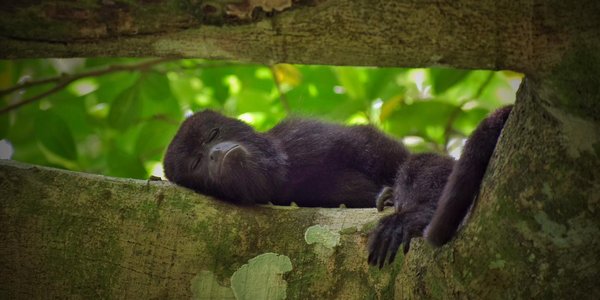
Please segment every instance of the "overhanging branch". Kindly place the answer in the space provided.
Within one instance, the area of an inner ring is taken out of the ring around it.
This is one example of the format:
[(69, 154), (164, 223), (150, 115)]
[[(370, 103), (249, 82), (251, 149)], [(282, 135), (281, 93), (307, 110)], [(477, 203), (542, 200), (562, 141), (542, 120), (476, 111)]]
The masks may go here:
[[(1, 4), (0, 58), (42, 57), (141, 56), (168, 56), (239, 60), (268, 64), (281, 62), (311, 64), (391, 66), (421, 67), (426, 66), (448, 66), (460, 68), (529, 70), (533, 65), (532, 59), (543, 59), (539, 56), (532, 57), (534, 38), (547, 38), (548, 32), (533, 32), (531, 1), (420, 2), (387, 0), (338, 0), (299, 2), (281, 12), (262, 14), (253, 20), (224, 20), (224, 25), (208, 25), (193, 4), (181, 6), (182, 1), (170, 0), (135, 4), (122, 4), (120, 8), (100, 2), (94, 5), (79, 4), (68, 1), (43, 1), (30, 4)], [(546, 47), (546, 52), (553, 49)]]
[(1, 97), (19, 90), (23, 90), (34, 86), (55, 83), (55, 85), (49, 89), (43, 92), (10, 104), (4, 107), (0, 108), (0, 115), (28, 104), (35, 102), (59, 91), (63, 89), (73, 82), (84, 78), (101, 76), (112, 73), (127, 71), (143, 71), (155, 65), (174, 60), (171, 58), (163, 58), (161, 59), (156, 59), (134, 64), (124, 65), (113, 65), (100, 69), (69, 75), (65, 74), (55, 77), (31, 81), (27, 81), (12, 87), (0, 91), (0, 97)]

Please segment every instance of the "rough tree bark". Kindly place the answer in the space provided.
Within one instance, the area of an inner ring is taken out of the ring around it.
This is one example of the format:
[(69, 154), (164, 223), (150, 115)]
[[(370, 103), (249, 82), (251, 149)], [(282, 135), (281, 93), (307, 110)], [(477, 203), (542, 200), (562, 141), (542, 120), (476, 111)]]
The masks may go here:
[[(224, 11), (226, 5), (213, 1), (167, 0), (135, 4), (129, 1), (69, 1), (7, 2), (1, 4), (0, 57), (10, 58), (29, 57), (149, 56), (177, 56), (240, 60), (263, 63), (282, 62), (316, 64), (389, 66), (421, 66), (446, 65), (458, 68), (510, 69), (521, 71), (533, 71), (546, 64), (535, 52), (559, 52), (566, 42), (563, 35), (585, 26), (562, 26), (573, 17), (582, 13), (595, 17), (594, 12), (588, 9), (568, 6), (566, 15), (561, 11), (547, 11), (561, 8), (556, 5), (544, 5), (529, 1), (421, 1), (313, 0), (295, 1), (293, 6), (271, 16), (259, 16), (256, 21), (225, 18), (218, 19), (219, 26), (206, 26), (205, 4), (212, 3)], [(545, 21), (553, 22), (546, 26)]]
[(0, 4), (0, 54), (1, 58), (96, 56), (176, 56), (233, 59), (265, 63), (277, 62), (416, 67), (445, 66), (460, 68), (509, 69), (527, 73), (517, 101), (486, 176), (479, 199), (467, 225), (456, 240), (438, 251), (417, 242), (408, 256), (383, 272), (366, 266), (365, 235), (376, 214), (362, 210), (238, 208), (159, 184), (144, 184), (3, 163), (0, 168), (1, 208), (0, 261), (4, 270), (0, 279), (0, 296), (125, 297), (153, 298), (201, 296), (245, 298), (261, 296), (299, 298), (485, 298), (598, 298), (600, 290), (600, 109), (600, 2), (589, 0), (576, 1), (404, 1), (330, 0), (294, 1), (275, 13), (262, 13), (263, 7), (256, 7), (255, 18), (239, 20), (225, 1), (136, 1), (33, 1)]
[(280, 299), (277, 295), (286, 295), (291, 299), (324, 298), (364, 299), (372, 295), (393, 295), (393, 274), (397, 274), (400, 266), (381, 272), (369, 269), (364, 256), (365, 224), (380, 218), (376, 210), (324, 209), (265, 206), (252, 208), (242, 208), (191, 192), (168, 183), (110, 178), (23, 164), (10, 161), (0, 161), (0, 187), (2, 194), (0, 217), (0, 298), (65, 298), (190, 299), (208, 299), (233, 298), (234, 294), (242, 299)]

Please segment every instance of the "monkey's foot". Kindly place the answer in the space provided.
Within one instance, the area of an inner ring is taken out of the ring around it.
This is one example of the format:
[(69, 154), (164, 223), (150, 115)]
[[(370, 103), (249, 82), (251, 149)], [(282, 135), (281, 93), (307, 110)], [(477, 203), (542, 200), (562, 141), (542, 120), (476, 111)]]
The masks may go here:
[(403, 246), (403, 253), (405, 254), (409, 251), (411, 239), (415, 237), (421, 237), (423, 230), (427, 225), (431, 217), (431, 212), (424, 210), (414, 210), (409, 212), (396, 213), (382, 218), (377, 226), (369, 235), (368, 252), (369, 250), (368, 263), (381, 268), (385, 265), (387, 258), (387, 263), (391, 264), (394, 260), (401, 243)]

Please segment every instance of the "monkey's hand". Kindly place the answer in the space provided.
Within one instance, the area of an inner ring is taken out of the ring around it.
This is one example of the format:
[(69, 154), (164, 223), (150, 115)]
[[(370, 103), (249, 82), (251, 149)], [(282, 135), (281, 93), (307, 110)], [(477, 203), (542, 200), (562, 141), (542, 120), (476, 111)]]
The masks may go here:
[(369, 254), (368, 259), (369, 264), (382, 268), (385, 265), (387, 257), (387, 263), (391, 264), (394, 260), (401, 243), (403, 246), (403, 253), (405, 254), (409, 251), (411, 239), (415, 237), (421, 237), (424, 229), (431, 218), (430, 214), (423, 211), (415, 210), (406, 212), (392, 214), (381, 219), (377, 227), (370, 233), (368, 247)]

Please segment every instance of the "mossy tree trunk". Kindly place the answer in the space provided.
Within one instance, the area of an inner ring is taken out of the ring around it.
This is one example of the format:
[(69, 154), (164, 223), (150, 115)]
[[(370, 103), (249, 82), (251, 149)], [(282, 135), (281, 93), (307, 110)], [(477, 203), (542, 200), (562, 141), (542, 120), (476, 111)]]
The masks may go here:
[(1, 297), (51, 296), (164, 298), (197, 296), (250, 298), (259, 296), (298, 298), (449, 298), (598, 298), (600, 291), (600, 156), (600, 1), (462, 1), (440, 2), (333, 0), (297, 1), (275, 13), (263, 13), (258, 6), (254, 19), (239, 20), (221, 1), (170, 1), (135, 2), (103, 1), (46, 1), (0, 4), (0, 54), (1, 58), (96, 56), (175, 56), (236, 59), (263, 63), (280, 62), (413, 67), (448, 66), (460, 68), (507, 69), (525, 72), (526, 77), (485, 179), (479, 200), (467, 225), (455, 241), (437, 251), (418, 241), (408, 255), (383, 272), (366, 266), (365, 227), (379, 216), (370, 210), (238, 208), (162, 184), (132, 182), (5, 163), (0, 168), (1, 208), (0, 260), (3, 270), (0, 280)]

